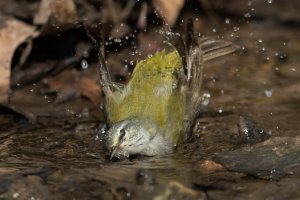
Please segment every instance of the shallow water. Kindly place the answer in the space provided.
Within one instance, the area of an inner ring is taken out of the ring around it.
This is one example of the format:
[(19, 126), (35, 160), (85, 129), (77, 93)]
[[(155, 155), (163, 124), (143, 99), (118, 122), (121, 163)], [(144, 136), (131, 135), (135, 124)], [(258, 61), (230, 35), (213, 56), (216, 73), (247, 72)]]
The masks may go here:
[[(254, 21), (250, 24), (240, 26), (239, 33), (229, 30), (223, 31), (227, 39), (235, 41), (244, 48), (240, 52), (209, 63), (206, 65), (204, 91), (211, 95), (209, 105), (204, 108), (194, 130), (195, 135), (194, 140), (182, 146), (174, 154), (161, 157), (138, 157), (127, 160), (109, 160), (100, 135), (96, 132), (103, 125), (92, 117), (75, 118), (61, 114), (61, 107), (54, 108), (50, 104), (43, 108), (57, 113), (57, 118), (42, 117), (33, 125), (24, 122), (12, 123), (9, 118), (0, 125), (0, 199), (97, 199), (101, 198), (132, 199), (146, 198), (167, 199), (224, 199), (225, 195), (229, 199), (299, 199), (300, 147), (299, 131), (300, 127), (300, 73), (299, 56), (300, 48), (299, 29), (268, 23), (263, 24)], [(254, 144), (250, 144), (240, 141), (238, 127), (240, 116), (249, 118), (270, 136), (268, 140)], [(67, 105), (67, 109), (77, 110), (77, 106)], [(276, 29), (276, 32), (266, 32), (271, 29)], [(39, 108), (32, 108), (32, 112)]]

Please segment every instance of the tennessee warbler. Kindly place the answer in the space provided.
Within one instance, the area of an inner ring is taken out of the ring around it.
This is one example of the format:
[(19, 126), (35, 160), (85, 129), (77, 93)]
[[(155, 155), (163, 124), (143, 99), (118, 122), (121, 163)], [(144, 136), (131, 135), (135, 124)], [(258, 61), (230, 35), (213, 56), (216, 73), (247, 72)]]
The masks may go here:
[(104, 61), (103, 55), (100, 55), (100, 79), (103, 91), (105, 95), (105, 110), (109, 129), (107, 133), (107, 146), (111, 154), (110, 158), (117, 157), (128, 157), (134, 154), (138, 154), (150, 156), (161, 155), (171, 153), (174, 149), (174, 147), (189, 137), (196, 120), (201, 104), (201, 89), (203, 73), (203, 65), (206, 61), (232, 52), (236, 50), (237, 46), (229, 42), (211, 38), (196, 38), (191, 30), (181, 41), (181, 46), (168, 53), (164, 50), (158, 52), (154, 55), (140, 62), (136, 65), (131, 78), (127, 85), (121, 86), (111, 81), (107, 68)]

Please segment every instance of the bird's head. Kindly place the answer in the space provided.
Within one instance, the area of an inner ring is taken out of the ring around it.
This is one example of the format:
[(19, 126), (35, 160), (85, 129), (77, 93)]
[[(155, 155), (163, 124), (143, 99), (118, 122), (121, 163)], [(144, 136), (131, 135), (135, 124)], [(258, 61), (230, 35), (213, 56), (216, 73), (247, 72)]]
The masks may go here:
[(148, 121), (135, 119), (126, 119), (128, 120), (121, 121), (113, 125), (108, 131), (107, 136), (108, 134), (107, 146), (110, 151), (110, 159), (116, 157), (120, 158), (121, 157), (129, 157), (130, 155), (139, 154), (147, 155), (147, 149), (149, 145), (158, 132), (156, 126)]

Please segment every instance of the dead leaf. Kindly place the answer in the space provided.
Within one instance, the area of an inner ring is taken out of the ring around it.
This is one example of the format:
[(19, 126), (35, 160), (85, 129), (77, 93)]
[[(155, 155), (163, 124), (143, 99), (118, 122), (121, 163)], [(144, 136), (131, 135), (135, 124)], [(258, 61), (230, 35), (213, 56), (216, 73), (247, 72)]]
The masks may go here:
[(99, 85), (97, 82), (87, 77), (81, 77), (79, 72), (75, 70), (66, 70), (55, 77), (48, 79), (44, 80), (44, 83), (48, 86), (49, 90), (45, 92), (56, 92), (57, 94), (57, 98), (55, 102), (58, 104), (61, 103), (77, 99), (81, 96), (85, 97), (97, 106), (100, 105), (101, 97), (101, 89)]
[(36, 37), (39, 33), (34, 27), (26, 24), (16, 19), (11, 18), (0, 15), (0, 21), (4, 21), (3, 25), (1, 22), (0, 33), (0, 89), (0, 103), (7, 102), (8, 98), (8, 94), (10, 87), (10, 78), (11, 68), (10, 70), (12, 58), (17, 47), (29, 37)]
[(85, 77), (83, 77), (79, 80), (77, 88), (81, 91), (81, 95), (87, 98), (93, 103), (98, 106), (99, 104), (100, 106), (101, 94), (101, 90), (99, 84), (98, 84), (93, 80), (89, 78)]
[(39, 1), (25, 1), (13, 0), (8, 1), (10, 2), (4, 1), (0, 1), (0, 13), (7, 15), (5, 16), (10, 16), (17, 19), (23, 20), (27, 22), (31, 21), (32, 20), (35, 13), (37, 12), (39, 4)]
[(120, 38), (125, 36), (129, 34), (131, 30), (131, 28), (126, 24), (128, 23), (119, 23), (115, 25), (112, 29), (110, 33), (110, 37), (115, 38)]
[(76, 10), (76, 6), (73, 0), (42, 0), (38, 13), (35, 16), (34, 20), (34, 24), (44, 25), (48, 23), (50, 17), (53, 17), (56, 22), (60, 24), (68, 23), (72, 23), (78, 19), (77, 13)]
[[(13, 120), (24, 122), (28, 121), (31, 123), (44, 123), (49, 125), (49, 123), (56, 122), (60, 123), (61, 119), (69, 119), (75, 117), (77, 121), (89, 119), (103, 119), (101, 115), (103, 114), (99, 111), (99, 107), (94, 106), (88, 101), (83, 101), (79, 99), (81, 95), (80, 93), (76, 100), (60, 104), (55, 104), (55, 95), (53, 93), (49, 94), (45, 93), (41, 94), (42, 85), (38, 84), (36, 85), (30, 85), (21, 87), (13, 91), (10, 95), (10, 100), (9, 104), (2, 106), (2, 109), (0, 105), (0, 113), (9, 116), (13, 116)], [(53, 121), (49, 122), (49, 117), (53, 119)], [(3, 124), (0, 129), (6, 128)], [(68, 90), (63, 87), (59, 92), (62, 90)], [(68, 87), (73, 88), (71, 83)]]
[(14, 89), (20, 85), (25, 85), (33, 82), (38, 80), (46, 74), (47, 74), (56, 67), (57, 69), (57, 61), (45, 61), (43, 62), (38, 62), (31, 64), (31, 67), (27, 69), (20, 69), (20, 67), (15, 67), (12, 72), (11, 83), (11, 88)]
[(38, 13), (35, 15), (34, 20), (34, 24), (45, 24), (47, 23), (49, 18), (51, 14), (51, 9), (49, 9), (51, 2), (51, 1), (50, 1), (45, 0), (41, 1)]
[(181, 10), (181, 9), (184, 5), (185, 0), (168, 0), (170, 1), (162, 0), (154, 0), (152, 1), (154, 6), (161, 18), (163, 18), (164, 21), (171, 26), (173, 26), (174, 25)]

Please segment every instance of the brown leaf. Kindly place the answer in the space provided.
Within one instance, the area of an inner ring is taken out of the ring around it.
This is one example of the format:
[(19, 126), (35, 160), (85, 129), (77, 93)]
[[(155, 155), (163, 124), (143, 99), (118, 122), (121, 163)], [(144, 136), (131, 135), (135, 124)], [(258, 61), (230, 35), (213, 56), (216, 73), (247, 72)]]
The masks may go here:
[(115, 38), (120, 38), (125, 36), (130, 33), (131, 29), (127, 24), (128, 23), (119, 23), (115, 25), (114, 26), (110, 33), (110, 37)]
[(95, 81), (91, 79), (86, 77), (82, 77), (77, 84), (77, 88), (81, 91), (81, 95), (87, 98), (93, 103), (96, 105), (100, 105), (101, 95), (101, 90), (99, 86)]
[(175, 23), (182, 7), (184, 6), (184, 0), (167, 0), (169, 1), (163, 0), (154, 0), (152, 1), (155, 8), (158, 12), (161, 18), (162, 17), (165, 22), (171, 26), (173, 26)]
[(37, 14), (35, 15), (34, 20), (34, 24), (46, 24), (48, 21), (49, 16), (50, 18), (51, 13), (51, 9), (49, 9), (51, 2), (51, 1), (50, 1), (45, 0), (41, 1), (39, 10)]
[(37, 36), (38, 34), (34, 27), (28, 25), (16, 19), (5, 17), (0, 14), (0, 21), (5, 22), (0, 24), (0, 62), (0, 103), (6, 102), (8, 98), (8, 93), (10, 85), (10, 76), (11, 70), (10, 70), (12, 58), (17, 47), (28, 38)]
[(65, 71), (61, 73), (55, 77), (44, 81), (44, 83), (48, 85), (49, 89), (48, 92), (57, 92), (57, 96), (56, 103), (60, 103), (77, 99), (81, 96), (85, 97), (97, 106), (100, 105), (101, 97), (101, 89), (99, 85), (97, 82), (87, 77), (80, 77), (80, 72), (79, 74), (76, 70), (72, 70), (70, 71)]
[(39, 10), (34, 19), (34, 23), (36, 24), (40, 24), (44, 25), (44, 24), (48, 23), (50, 17), (53, 17), (56, 22), (60, 24), (67, 23), (72, 23), (78, 19), (75, 4), (73, 0), (42, 0)]

